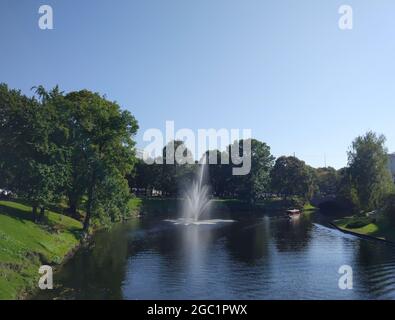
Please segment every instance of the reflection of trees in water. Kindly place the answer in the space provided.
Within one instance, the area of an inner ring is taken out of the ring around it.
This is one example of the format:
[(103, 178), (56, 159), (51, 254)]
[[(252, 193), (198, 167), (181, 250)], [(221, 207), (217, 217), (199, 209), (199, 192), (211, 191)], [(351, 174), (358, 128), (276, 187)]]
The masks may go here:
[(271, 221), (270, 229), (277, 248), (280, 252), (293, 251), (299, 251), (304, 249), (308, 245), (311, 240), (312, 234), (312, 224), (310, 216), (303, 215), (298, 218), (293, 219), (289, 220), (286, 218), (279, 217)]
[(193, 225), (186, 226), (182, 225), (176, 225), (168, 224), (154, 234), (146, 236), (146, 247), (153, 251), (157, 252), (160, 259), (160, 269), (158, 269), (159, 277), (162, 283), (166, 283), (170, 278), (174, 283), (185, 281), (185, 274), (192, 275), (200, 270), (204, 270), (209, 262), (208, 257), (210, 246), (220, 235), (221, 226)]
[[(270, 253), (270, 221), (267, 216), (261, 220), (246, 221), (242, 221), (232, 226), (232, 230), (227, 234), (226, 241), (226, 250), (230, 258), (226, 269), (229, 286), (236, 298), (249, 298), (249, 294), (256, 299), (256, 291), (262, 292), (270, 289), (270, 280), (273, 270), (273, 265)], [(246, 267), (248, 268), (249, 272), (239, 272)]]
[(377, 264), (381, 264), (385, 263), (389, 261), (395, 262), (395, 247), (383, 243), (364, 240), (359, 240), (359, 250), (356, 251), (357, 253), (356, 257), (359, 265), (364, 266), (368, 266)]
[[(95, 237), (94, 242), (90, 248), (82, 248), (62, 269), (59, 273), (54, 275), (54, 280), (55, 290), (42, 293), (48, 298), (59, 297), (69, 299), (122, 299), (122, 283), (125, 277), (128, 253), (128, 233), (136, 227), (131, 223), (116, 226), (110, 231), (99, 232)], [(62, 284), (57, 288), (57, 284)]]
[(257, 260), (262, 259), (268, 255), (269, 251), (268, 247), (269, 237), (268, 220), (263, 220), (258, 222), (245, 221), (241, 221), (231, 226), (226, 238), (227, 240), (227, 246), (229, 253), (235, 260), (250, 264), (255, 264)]
[(355, 245), (355, 261), (352, 266), (353, 268), (355, 282), (367, 292), (372, 298), (391, 299), (395, 299), (395, 247), (382, 243), (365, 240), (357, 240), (359, 245)]

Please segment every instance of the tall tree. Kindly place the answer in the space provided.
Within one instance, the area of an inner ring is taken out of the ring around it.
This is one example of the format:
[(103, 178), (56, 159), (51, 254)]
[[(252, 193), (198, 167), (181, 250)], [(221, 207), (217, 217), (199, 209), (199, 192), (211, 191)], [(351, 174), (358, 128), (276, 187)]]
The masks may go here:
[(1, 161), (4, 171), (8, 177), (8, 187), (21, 198), (25, 198), (32, 206), (34, 220), (39, 206), (44, 213), (45, 207), (58, 198), (58, 190), (65, 181), (66, 173), (64, 165), (65, 151), (62, 147), (62, 143), (67, 132), (60, 122), (58, 115), (52, 104), (48, 102), (50, 97), (56, 97), (59, 93), (58, 87), (45, 94), (40, 88), (36, 88), (37, 98), (29, 98), (14, 90), (8, 90), (7, 86), (1, 85), (0, 94), (2, 121), (0, 132), (0, 145), (2, 152)]
[[(135, 154), (133, 137), (138, 129), (137, 120), (127, 111), (122, 111), (117, 103), (109, 101), (98, 94), (85, 90), (69, 93), (65, 97), (72, 105), (73, 115), (72, 120), (72, 133), (73, 137), (71, 163), (72, 179), (70, 184), (72, 192), (76, 190), (82, 192), (74, 196), (80, 200), (85, 191), (87, 196), (86, 205), (86, 214), (84, 222), (84, 231), (88, 231), (92, 216), (99, 217), (101, 210), (114, 201), (114, 190), (117, 184), (127, 186), (125, 177), (132, 169), (135, 162)], [(127, 198), (117, 202), (117, 210), (125, 212), (127, 204)], [(120, 194), (127, 196), (124, 188)]]
[(162, 171), (162, 165), (155, 163), (149, 164), (145, 163), (143, 159), (137, 159), (137, 161), (133, 171), (127, 176), (130, 188), (136, 188), (145, 189), (147, 195), (151, 196), (154, 189), (161, 190), (161, 183), (160, 179)]
[(170, 141), (163, 149), (162, 156), (163, 161), (162, 170), (160, 178), (161, 182), (161, 191), (170, 196), (174, 196), (177, 194), (180, 184), (181, 183), (185, 183), (192, 180), (193, 176), (194, 163), (191, 151), (187, 149), (183, 142), (179, 140)]
[(373, 210), (382, 206), (384, 198), (393, 190), (394, 186), (388, 165), (388, 153), (385, 144), (386, 139), (384, 135), (379, 135), (373, 132), (369, 131), (365, 135), (357, 137), (353, 142), (350, 150), (348, 156), (349, 167), (352, 183), (355, 188), (360, 205), (362, 210)]
[(229, 156), (226, 151), (221, 152), (218, 150), (211, 150), (206, 152), (206, 157), (213, 159), (216, 159), (216, 163), (214, 165), (213, 163), (209, 164), (209, 177), (210, 185), (212, 186), (212, 190), (215, 196), (222, 197), (229, 195), (228, 193), (229, 185), (231, 182), (232, 172), (232, 168), (230, 164), (222, 163), (222, 157), (226, 158), (230, 157)]
[(324, 168), (319, 168), (315, 170), (316, 176), (316, 180), (319, 192), (323, 195), (335, 195), (337, 192), (338, 187), (339, 183), (339, 175), (336, 169), (335, 169), (331, 167), (326, 167)]
[(301, 197), (305, 200), (308, 200), (312, 195), (315, 188), (311, 169), (302, 161), (295, 157), (290, 157), (282, 156), (276, 160), (275, 164), (271, 173), (271, 182), (272, 190), (282, 196), (286, 200), (290, 196), (297, 196)]
[[(232, 180), (235, 190), (239, 197), (248, 201), (253, 204), (258, 200), (264, 198), (265, 194), (269, 191), (270, 178), (270, 174), (275, 158), (271, 155), (269, 146), (265, 143), (251, 138), (250, 141), (245, 140), (241, 140), (237, 143), (233, 144), (232, 148), (237, 148), (238, 146), (239, 155), (251, 159), (251, 169), (249, 173), (245, 175), (236, 176), (232, 176)], [(251, 148), (246, 148), (247, 142), (251, 144)]]

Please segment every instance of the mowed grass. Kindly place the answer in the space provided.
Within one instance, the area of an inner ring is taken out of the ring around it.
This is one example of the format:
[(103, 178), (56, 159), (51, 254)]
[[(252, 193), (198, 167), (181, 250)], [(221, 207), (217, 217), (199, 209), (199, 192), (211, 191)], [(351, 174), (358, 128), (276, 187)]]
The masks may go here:
[(367, 235), (378, 238), (390, 241), (395, 241), (395, 235), (394, 228), (390, 225), (386, 219), (381, 217), (377, 219), (377, 221), (373, 223), (370, 223), (362, 227), (356, 228), (348, 228), (347, 225), (355, 221), (356, 217), (348, 217), (334, 221), (335, 225), (344, 230), (354, 232), (363, 235)]
[(0, 299), (16, 299), (27, 293), (31, 293), (37, 286), (40, 275), (38, 272), (39, 267), (44, 264), (55, 265), (60, 264), (68, 253), (78, 245), (82, 226), (80, 222), (71, 218), (56, 213), (51, 211), (46, 211), (45, 217), (42, 223), (37, 224), (32, 221), (31, 207), (20, 203), (9, 201), (0, 201)]

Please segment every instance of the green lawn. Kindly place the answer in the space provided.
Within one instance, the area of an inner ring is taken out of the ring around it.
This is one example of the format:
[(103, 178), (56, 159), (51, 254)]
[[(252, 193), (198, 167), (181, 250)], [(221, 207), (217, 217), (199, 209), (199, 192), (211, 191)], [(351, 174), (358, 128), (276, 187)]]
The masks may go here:
[(303, 210), (304, 212), (309, 211), (314, 211), (318, 209), (309, 203), (308, 203), (303, 206)]
[(368, 224), (362, 227), (354, 228), (347, 227), (347, 225), (354, 222), (358, 218), (353, 216), (344, 218), (334, 221), (334, 224), (338, 227), (344, 230), (354, 232), (362, 235), (366, 235), (386, 240), (391, 241), (395, 241), (395, 229), (389, 225), (385, 218), (376, 218), (376, 222)]
[(39, 277), (38, 269), (43, 264), (55, 265), (61, 263), (66, 255), (79, 243), (79, 238), (82, 227), (81, 223), (71, 218), (58, 214), (54, 212), (46, 211), (46, 216), (42, 224), (37, 224), (31, 221), (31, 207), (16, 202), (6, 201), (0, 201), (0, 299), (14, 299), (20, 297), (22, 294), (31, 292), (37, 285)]

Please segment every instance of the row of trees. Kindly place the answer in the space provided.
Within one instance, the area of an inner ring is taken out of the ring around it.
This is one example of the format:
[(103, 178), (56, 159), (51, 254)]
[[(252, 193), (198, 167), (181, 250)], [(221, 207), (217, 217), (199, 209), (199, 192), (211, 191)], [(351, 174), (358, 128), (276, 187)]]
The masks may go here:
[[(223, 152), (216, 150), (207, 151), (206, 157), (217, 159), (217, 164), (209, 164), (209, 181), (214, 196), (224, 198), (236, 198), (253, 203), (274, 193), (286, 199), (293, 196), (297, 196), (306, 201), (311, 198), (316, 187), (314, 176), (314, 169), (295, 157), (281, 157), (276, 160), (270, 151), (270, 147), (265, 143), (252, 138), (249, 142), (252, 151), (247, 151), (244, 147), (246, 140), (241, 140), (230, 146)], [(132, 188), (147, 190), (149, 195), (154, 190), (159, 190), (164, 196), (176, 196), (181, 185), (190, 183), (199, 164), (181, 164), (175, 163), (170, 165), (165, 162), (167, 145), (163, 150), (163, 161), (158, 161), (154, 164), (147, 164), (141, 159), (137, 162), (134, 173), (129, 176), (129, 183)], [(232, 175), (232, 169), (242, 165), (228, 164), (221, 163), (221, 159), (229, 159), (230, 148), (235, 145), (239, 147), (239, 155), (251, 157), (251, 171), (246, 175)], [(177, 147), (183, 144), (182, 140), (172, 142)], [(184, 145), (185, 152), (191, 154)]]
[[(137, 120), (127, 111), (123, 111), (117, 103), (110, 101), (98, 94), (85, 90), (65, 94), (56, 87), (49, 91), (37, 86), (32, 97), (25, 96), (19, 90), (11, 90), (4, 84), (0, 84), (0, 189), (9, 190), (32, 205), (35, 220), (44, 213), (46, 207), (66, 199), (69, 213), (76, 216), (78, 208), (84, 208), (84, 230), (88, 231), (92, 216), (107, 222), (120, 220), (128, 214), (129, 187), (147, 190), (159, 190), (164, 196), (176, 196), (181, 185), (192, 181), (198, 164), (166, 164), (167, 146), (163, 149), (162, 164), (148, 165), (135, 157), (133, 137), (138, 129)], [(386, 199), (393, 199), (394, 185), (388, 166), (388, 153), (385, 147), (385, 137), (369, 132), (354, 140), (348, 153), (348, 166), (342, 169), (324, 168), (314, 169), (295, 157), (280, 157), (276, 159), (271, 155), (270, 148), (266, 143), (253, 139), (249, 141), (241, 140), (237, 142), (239, 154), (251, 158), (251, 172), (246, 175), (233, 175), (233, 168), (242, 165), (225, 164), (220, 160), (229, 158), (231, 145), (223, 153), (217, 150), (207, 151), (207, 156), (217, 158), (217, 164), (208, 166), (213, 195), (219, 197), (238, 198), (253, 203), (268, 196), (276, 195), (286, 199), (296, 196), (304, 201), (320, 196), (333, 196), (336, 202), (359, 211), (373, 210), (395, 202)], [(177, 150), (183, 141), (173, 141), (173, 150)], [(192, 155), (184, 146), (185, 156)], [(243, 148), (247, 141), (251, 148)]]
[[(270, 149), (265, 143), (252, 139), (251, 142), (251, 154), (244, 154), (251, 157), (251, 172), (247, 175), (232, 175), (232, 169), (238, 165), (230, 164), (221, 164), (221, 157), (229, 159), (229, 146), (228, 151), (221, 152), (217, 150), (207, 151), (206, 156), (210, 158), (217, 158), (217, 164), (210, 164), (208, 168), (210, 182), (213, 194), (218, 197), (240, 197), (253, 202), (262, 197), (267, 190), (269, 179), (269, 173), (274, 161), (274, 157), (270, 153)], [(154, 189), (159, 191), (166, 196), (176, 196), (180, 187), (189, 184), (194, 178), (198, 163), (192, 164), (180, 164), (176, 161), (172, 164), (166, 164), (166, 151), (169, 146), (169, 144), (163, 148), (163, 154), (160, 160), (153, 164), (146, 164), (142, 159), (138, 160), (134, 171), (129, 177), (129, 183), (132, 188), (139, 188), (147, 190), (150, 194)], [(175, 150), (180, 146), (184, 148), (186, 154), (191, 155), (191, 152), (184, 146), (182, 141), (172, 141), (173, 146), (171, 150)], [(238, 142), (239, 150), (239, 154), (246, 153), (243, 140)]]
[(84, 223), (84, 230), (88, 231), (92, 217), (97, 217), (105, 221), (113, 221), (121, 219), (127, 214), (127, 205), (129, 194), (129, 189), (125, 175), (133, 169), (135, 161), (134, 144), (133, 138), (138, 128), (135, 118), (127, 111), (122, 111), (118, 104), (110, 101), (96, 93), (85, 90), (66, 94), (60, 91), (58, 87), (48, 91), (41, 87), (34, 88), (35, 92), (34, 97), (27, 97), (17, 90), (10, 90), (6, 84), (0, 84), (0, 188), (9, 190), (32, 205), (33, 215), (37, 220), (39, 209), (42, 215), (46, 207), (63, 199), (67, 200), (70, 214), (76, 215), (78, 208), (82, 206), (85, 212)]
[[(364, 211), (370, 211), (385, 206), (388, 198), (394, 192), (394, 185), (388, 164), (388, 152), (385, 146), (385, 137), (368, 131), (365, 135), (355, 138), (348, 152), (348, 166), (339, 170), (329, 167), (317, 169), (309, 166), (297, 158), (283, 156), (276, 159), (271, 155), (269, 146), (262, 142), (252, 139), (251, 144), (251, 173), (244, 176), (236, 176), (232, 175), (233, 164), (221, 164), (221, 156), (225, 153), (229, 153), (230, 145), (224, 153), (216, 150), (207, 153), (216, 155), (218, 164), (209, 165), (210, 181), (214, 196), (221, 197), (239, 198), (253, 203), (270, 195), (280, 196), (285, 200), (295, 196), (304, 201), (308, 201), (314, 198), (329, 198), (335, 205), (359, 212)], [(172, 165), (160, 164), (148, 165), (139, 159), (134, 173), (129, 178), (130, 187), (141, 188), (149, 191), (155, 189), (168, 196), (175, 196), (181, 181), (191, 182), (197, 165), (180, 165), (176, 163)], [(240, 148), (239, 153), (243, 152), (243, 141), (239, 141)], [(182, 145), (182, 141), (174, 141), (176, 146)], [(163, 151), (163, 157), (165, 157), (166, 151), (166, 146)]]

